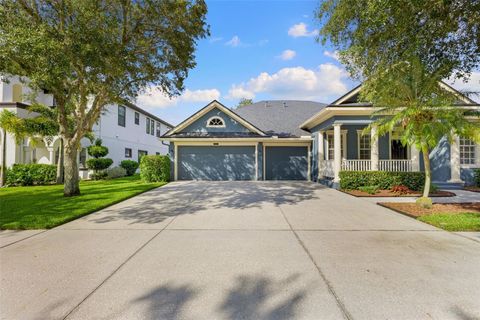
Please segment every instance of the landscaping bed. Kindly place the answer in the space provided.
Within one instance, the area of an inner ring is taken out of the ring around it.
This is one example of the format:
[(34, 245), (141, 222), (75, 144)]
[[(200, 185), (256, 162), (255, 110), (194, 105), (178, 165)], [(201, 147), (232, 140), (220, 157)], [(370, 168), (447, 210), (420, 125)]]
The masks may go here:
[(80, 185), (81, 195), (73, 197), (63, 197), (63, 185), (32, 186), (4, 188), (0, 189), (0, 229), (40, 229), (51, 228), (104, 208), (154, 188), (164, 185), (165, 182), (146, 183), (140, 180), (139, 175), (109, 180), (91, 181), (82, 181)]
[[(379, 190), (374, 193), (369, 193), (365, 191), (357, 190), (341, 190), (341, 191), (354, 196), (359, 197), (419, 197), (423, 194), (419, 192), (407, 193), (401, 193), (395, 192), (391, 190)], [(456, 195), (452, 192), (440, 190), (430, 193), (429, 197), (451, 197)]]
[(423, 208), (414, 203), (390, 203), (377, 203), (380, 205), (424, 222), (449, 231), (480, 231), (480, 203), (455, 203), (433, 204), (432, 208)]
[(480, 194), (480, 187), (474, 186), (470, 186), (468, 187), (464, 187), (464, 191), (465, 190), (473, 192), (479, 192)]

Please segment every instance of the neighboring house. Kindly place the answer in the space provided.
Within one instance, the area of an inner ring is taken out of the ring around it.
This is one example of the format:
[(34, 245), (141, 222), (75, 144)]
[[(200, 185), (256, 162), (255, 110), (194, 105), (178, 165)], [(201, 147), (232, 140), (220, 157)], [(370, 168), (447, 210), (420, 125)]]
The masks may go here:
[[(372, 104), (358, 102), (360, 86), (328, 105), (314, 102), (300, 101), (275, 101), (261, 102), (231, 110), (215, 100), (162, 136), (162, 140), (170, 142), (170, 152), (173, 166), (172, 179), (177, 180), (311, 180), (324, 182), (337, 188), (339, 181), (339, 171), (344, 170), (420, 171), (424, 169), (421, 154), (413, 147), (403, 146), (400, 140), (401, 131), (397, 130), (374, 140), (370, 134), (364, 136), (361, 131), (372, 122)], [(467, 139), (457, 137), (452, 146), (444, 139), (430, 155), (434, 182), (472, 182), (472, 167), (480, 167), (480, 146)], [(480, 105), (458, 93), (460, 100), (456, 107), (479, 110)], [(455, 90), (450, 87), (445, 85), (447, 90)]]
[[(102, 139), (104, 145), (110, 149), (107, 157), (112, 158), (114, 162), (113, 166), (118, 166), (122, 160), (129, 159), (138, 161), (141, 156), (147, 154), (168, 154), (168, 145), (161, 142), (158, 138), (172, 128), (172, 125), (131, 103), (127, 102), (123, 105), (108, 105), (103, 112), (93, 128), (93, 133), (96, 138)], [(59, 138), (55, 137), (51, 142), (46, 139), (26, 139), (18, 145), (11, 134), (7, 134), (7, 143), (6, 162), (8, 167), (16, 163), (38, 163), (53, 164), (57, 163), (59, 155)], [(0, 111), (6, 109), (12, 111), (21, 117), (34, 117), (35, 113), (28, 113), (27, 108), (30, 103), (31, 90), (16, 77), (11, 77), (8, 83), (0, 81)], [(86, 161), (89, 157), (86, 148), (92, 143), (84, 137), (81, 142), (78, 158), (81, 178), (87, 178)], [(35, 98), (37, 102), (50, 106), (55, 106), (53, 96), (44, 91), (37, 93)]]

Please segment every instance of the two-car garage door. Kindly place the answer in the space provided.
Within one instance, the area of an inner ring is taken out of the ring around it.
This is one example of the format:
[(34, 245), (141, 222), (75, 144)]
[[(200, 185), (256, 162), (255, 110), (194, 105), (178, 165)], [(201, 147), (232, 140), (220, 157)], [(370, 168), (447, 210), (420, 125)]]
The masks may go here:
[[(178, 146), (177, 153), (178, 157), (177, 162), (177, 180), (256, 180), (255, 177), (257, 171), (255, 157), (255, 146)], [(265, 146), (264, 150), (263, 159), (264, 176), (266, 180), (308, 180), (308, 146)], [(262, 161), (259, 160), (258, 165), (262, 166)], [(263, 178), (259, 176), (259, 181)]]

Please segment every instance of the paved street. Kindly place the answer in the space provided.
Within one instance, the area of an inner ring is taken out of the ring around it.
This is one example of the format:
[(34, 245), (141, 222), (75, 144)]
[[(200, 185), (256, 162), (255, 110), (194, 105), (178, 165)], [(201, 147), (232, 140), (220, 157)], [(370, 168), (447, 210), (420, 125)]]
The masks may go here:
[(51, 230), (19, 232), (4, 231), (0, 233), (0, 314), (2, 319), (474, 319), (480, 318), (480, 242), (476, 238), (443, 231), (378, 206), (371, 202), (311, 183), (301, 182), (175, 182)]

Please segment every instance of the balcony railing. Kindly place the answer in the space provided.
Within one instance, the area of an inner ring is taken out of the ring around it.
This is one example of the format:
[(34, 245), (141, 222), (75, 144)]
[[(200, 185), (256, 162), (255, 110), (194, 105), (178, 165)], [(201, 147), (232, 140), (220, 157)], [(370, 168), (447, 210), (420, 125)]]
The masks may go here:
[(343, 159), (342, 164), (341, 170), (346, 171), (370, 171), (371, 169), (371, 160), (349, 160)]

